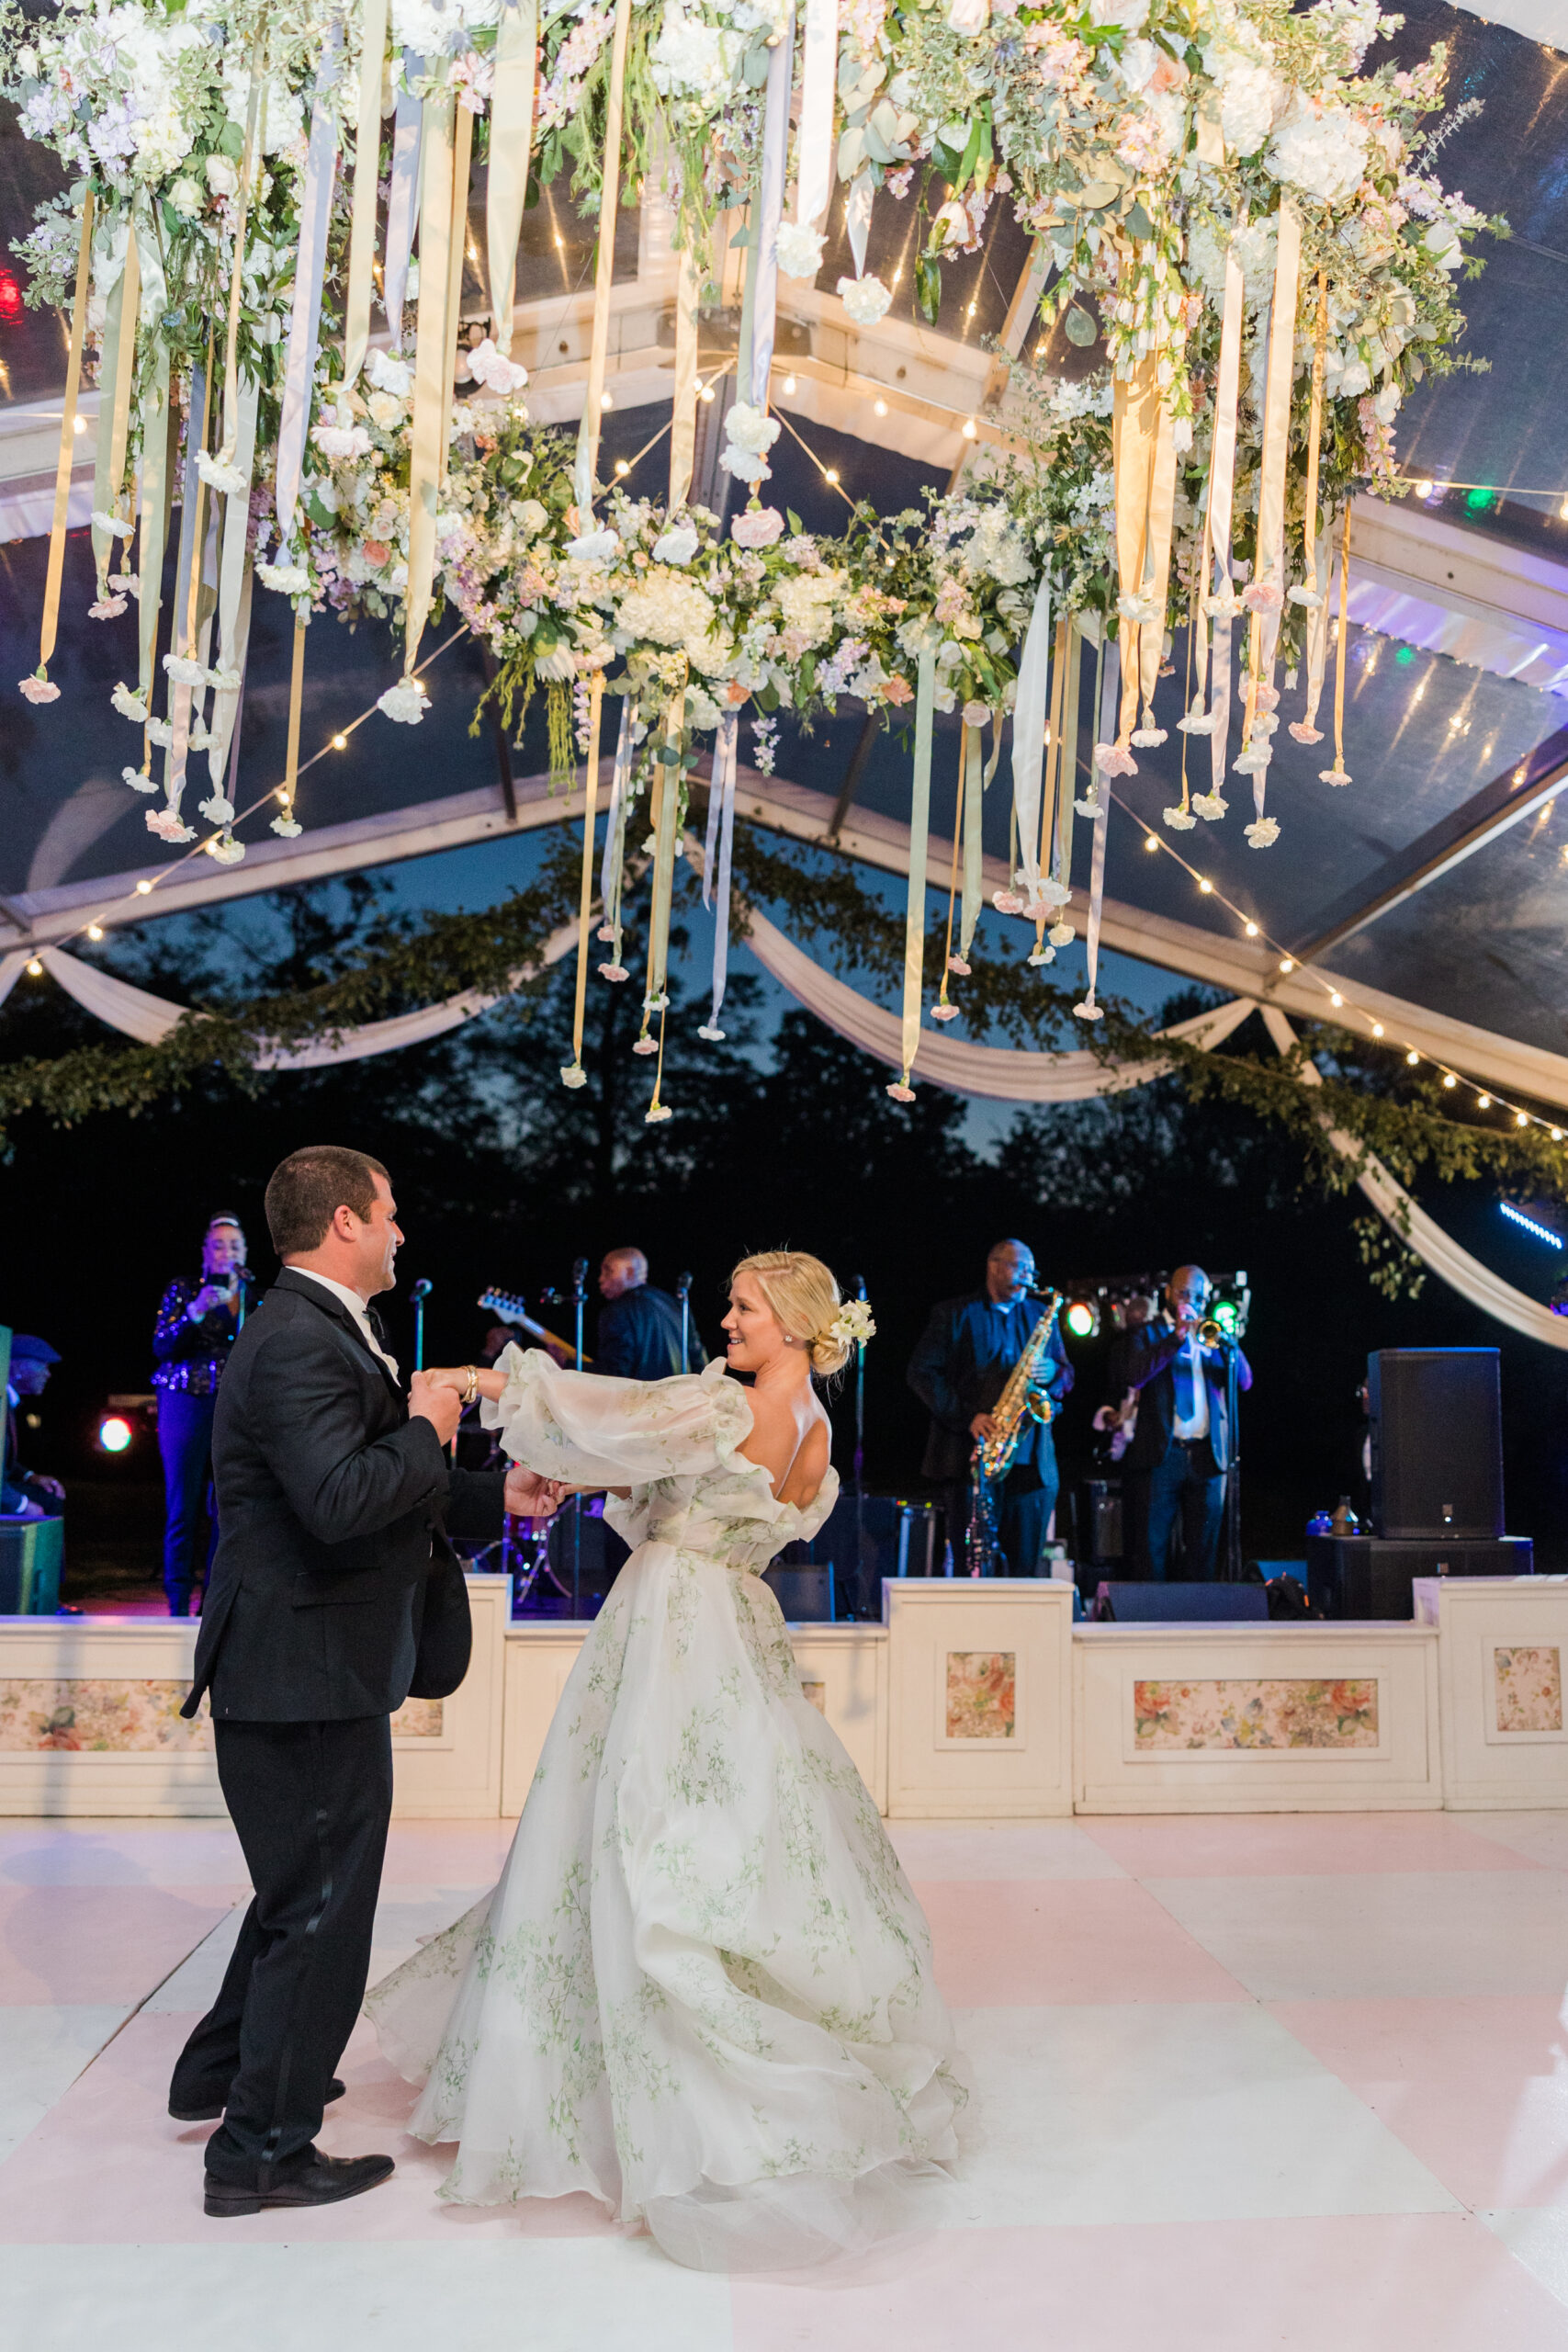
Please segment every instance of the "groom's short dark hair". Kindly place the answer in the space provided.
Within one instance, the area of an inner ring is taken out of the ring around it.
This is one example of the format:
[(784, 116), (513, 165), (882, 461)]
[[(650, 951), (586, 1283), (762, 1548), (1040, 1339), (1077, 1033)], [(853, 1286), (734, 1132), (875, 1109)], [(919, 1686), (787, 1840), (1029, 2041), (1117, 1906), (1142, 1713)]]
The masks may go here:
[(359, 1218), (368, 1218), (376, 1197), (375, 1176), (389, 1177), (380, 1160), (347, 1148), (322, 1146), (297, 1149), (274, 1172), (265, 1190), (265, 1209), (272, 1243), (279, 1258), (316, 1249), (326, 1238), (338, 1205), (348, 1205)]

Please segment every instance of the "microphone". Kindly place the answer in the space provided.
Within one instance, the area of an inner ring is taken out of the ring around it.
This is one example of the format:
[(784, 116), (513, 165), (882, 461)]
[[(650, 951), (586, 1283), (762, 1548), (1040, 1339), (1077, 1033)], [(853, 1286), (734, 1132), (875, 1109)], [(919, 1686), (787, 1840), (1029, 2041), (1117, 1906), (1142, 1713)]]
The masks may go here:
[(857, 1299), (863, 1302), (868, 1302), (868, 1294), (866, 1281), (863, 1273), (853, 1277), (854, 1294)]
[(677, 1278), (676, 1293), (678, 1299), (683, 1302), (688, 1298), (694, 1277), (691, 1272), (683, 1272)]
[(589, 1269), (589, 1261), (583, 1257), (574, 1261), (572, 1273), (574, 1294), (581, 1295), (585, 1289)]
[(412, 1302), (423, 1302), (433, 1292), (433, 1283), (429, 1278), (420, 1278), (411, 1285), (410, 1297)]

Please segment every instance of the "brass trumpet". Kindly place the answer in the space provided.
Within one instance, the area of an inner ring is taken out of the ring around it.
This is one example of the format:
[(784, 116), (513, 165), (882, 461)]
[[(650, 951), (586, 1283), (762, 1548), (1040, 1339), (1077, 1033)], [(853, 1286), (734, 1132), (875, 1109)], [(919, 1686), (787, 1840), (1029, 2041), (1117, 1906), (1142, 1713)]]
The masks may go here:
[(1235, 1343), (1235, 1333), (1228, 1331), (1215, 1317), (1206, 1317), (1196, 1325), (1196, 1333), (1201, 1344), (1206, 1347)]

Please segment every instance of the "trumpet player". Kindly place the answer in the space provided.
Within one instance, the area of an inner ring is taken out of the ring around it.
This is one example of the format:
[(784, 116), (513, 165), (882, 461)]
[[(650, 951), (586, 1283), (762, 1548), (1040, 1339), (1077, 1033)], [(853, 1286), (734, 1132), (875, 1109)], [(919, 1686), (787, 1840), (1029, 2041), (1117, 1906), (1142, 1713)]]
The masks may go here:
[[(1122, 1464), (1123, 1521), (1128, 1557), (1136, 1577), (1163, 1580), (1168, 1577), (1178, 1519), (1184, 1532), (1184, 1577), (1196, 1581), (1214, 1577), (1224, 1508), (1225, 1476), (1235, 1448), (1229, 1420), (1226, 1349), (1201, 1329), (1211, 1289), (1205, 1271), (1191, 1265), (1177, 1268), (1166, 1286), (1164, 1316), (1126, 1333), (1113, 1366), (1112, 1386), (1137, 1395), (1136, 1428)], [(1246, 1358), (1236, 1348), (1237, 1389), (1249, 1389), (1252, 1376)]]
[[(1021, 1241), (1006, 1238), (989, 1250), (981, 1289), (936, 1305), (907, 1371), (908, 1384), (931, 1415), (921, 1475), (940, 1487), (954, 1566), (962, 1570), (968, 1526), (971, 1462), (976, 1442), (994, 1435), (993, 1408), (1029, 1343), (1040, 1316), (1033, 1254)], [(999, 1574), (1036, 1575), (1060, 1484), (1050, 1424), (1029, 1419), (1010, 1467), (995, 1490)], [(1038, 1385), (1054, 1408), (1069, 1393), (1075, 1376), (1058, 1332), (1052, 1328)]]

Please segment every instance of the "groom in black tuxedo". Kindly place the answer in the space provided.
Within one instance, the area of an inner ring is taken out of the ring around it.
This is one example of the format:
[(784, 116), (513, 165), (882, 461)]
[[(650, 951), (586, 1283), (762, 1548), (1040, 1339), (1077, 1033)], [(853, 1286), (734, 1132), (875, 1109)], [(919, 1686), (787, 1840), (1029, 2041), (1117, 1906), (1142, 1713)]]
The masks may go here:
[(499, 1536), (505, 1509), (530, 1516), (543, 1506), (528, 1473), (468, 1473), (447, 1466), (461, 1399), (414, 1373), (408, 1398), (369, 1300), (390, 1286), (401, 1234), (385, 1167), (357, 1151), (321, 1146), (295, 1152), (273, 1173), (265, 1200), (270, 1233), (285, 1269), (236, 1340), (219, 1394), (212, 1448), (220, 1529), (185, 1715), (209, 1691), (220, 1781), (256, 1890), (215, 2007), (193, 2032), (174, 2071), (169, 2110), (180, 2121), (223, 2118), (207, 2147), (206, 2212), (214, 2217), (333, 2202), (375, 2186), (394, 2169), (389, 2155), (329, 2158), (312, 2145), (364, 1995), (392, 1792), (389, 1720), (418, 1679), (454, 1688), (466, 1657), (466, 1624), (458, 1627), (457, 1665), (426, 1666), (437, 1629), (450, 1655), (453, 1614), (467, 1608), (447, 1534)]

